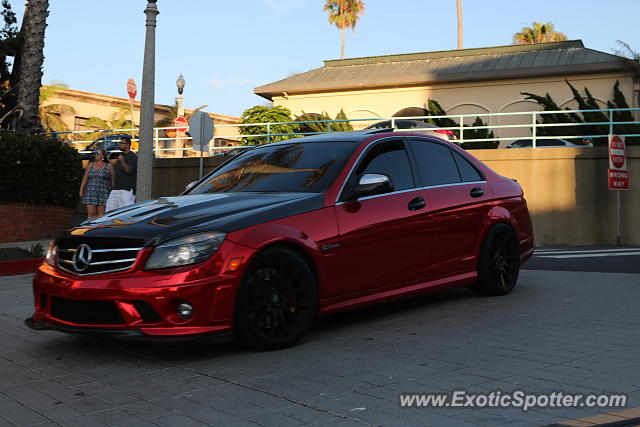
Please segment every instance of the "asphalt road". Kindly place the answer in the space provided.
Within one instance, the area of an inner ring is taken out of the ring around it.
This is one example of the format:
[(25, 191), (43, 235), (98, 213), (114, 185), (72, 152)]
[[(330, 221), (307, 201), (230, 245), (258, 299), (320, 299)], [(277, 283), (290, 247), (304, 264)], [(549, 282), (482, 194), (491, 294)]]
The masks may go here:
[[(636, 337), (640, 322), (640, 288), (637, 274), (523, 270), (514, 292), (504, 297), (479, 297), (464, 289), (453, 289), (320, 319), (300, 344), (284, 351), (254, 352), (231, 345), (203, 346), (159, 346), (113, 341), (96, 341), (49, 331), (32, 331), (22, 321), (32, 313), (31, 275), (0, 277), (0, 425), (75, 426), (339, 426), (520, 426), (543, 425), (615, 411), (624, 408), (537, 408), (526, 411), (516, 408), (402, 408), (399, 404), (399, 393), (451, 392), (457, 390), (480, 392), (524, 390), (528, 393), (558, 391), (580, 393), (625, 393), (628, 397), (627, 408), (640, 407), (640, 342)], [(564, 250), (542, 251), (527, 264), (528, 268), (548, 262), (565, 265), (571, 260), (587, 259), (590, 267), (621, 259), (625, 267), (639, 259), (637, 255), (614, 255), (592, 251), (574, 254)], [(562, 255), (591, 255), (580, 258), (542, 258)]]
[(579, 271), (588, 272), (619, 273), (625, 273), (640, 274), (640, 247), (579, 247), (563, 248), (546, 247), (536, 249), (532, 258), (522, 266), (523, 270)]

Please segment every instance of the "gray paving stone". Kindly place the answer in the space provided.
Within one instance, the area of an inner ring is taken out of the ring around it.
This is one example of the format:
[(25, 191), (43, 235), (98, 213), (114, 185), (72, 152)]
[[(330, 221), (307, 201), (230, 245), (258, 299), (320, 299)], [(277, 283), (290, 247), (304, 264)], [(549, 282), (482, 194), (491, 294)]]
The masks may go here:
[(315, 425), (435, 425), (439, 426), (544, 424), (604, 412), (577, 408), (536, 409), (523, 414), (516, 409), (420, 408), (399, 408), (399, 392), (444, 392), (459, 389), (475, 392), (521, 389), (530, 392), (558, 390), (588, 393), (600, 390), (629, 393), (630, 403), (640, 407), (640, 343), (636, 338), (640, 320), (638, 276), (523, 271), (519, 287), (506, 298), (478, 298), (463, 290), (445, 291), (439, 296), (383, 306), (320, 321), (300, 346), (279, 352), (247, 352), (232, 346), (192, 347), (162, 347), (80, 339), (53, 332), (37, 332), (26, 329), (21, 320), (31, 314), (30, 276), (17, 276), (8, 281), (0, 276), (0, 315), (4, 315), (0, 352), (0, 416), (7, 422), (28, 420), (34, 424), (91, 425)]

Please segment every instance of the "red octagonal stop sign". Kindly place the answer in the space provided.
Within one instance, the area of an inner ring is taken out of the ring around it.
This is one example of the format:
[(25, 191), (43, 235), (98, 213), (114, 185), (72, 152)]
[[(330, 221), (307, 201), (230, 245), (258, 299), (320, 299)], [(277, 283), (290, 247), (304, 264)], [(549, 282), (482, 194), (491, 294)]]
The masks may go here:
[(188, 126), (188, 122), (185, 117), (180, 116), (176, 118), (175, 122), (175, 126), (176, 126), (178, 131), (181, 132), (186, 132)]
[(135, 81), (131, 78), (129, 78), (127, 82), (127, 91), (129, 96), (132, 100), (135, 99), (137, 92), (137, 87)]
[(610, 168), (613, 169), (624, 169), (626, 157), (625, 146), (624, 140), (619, 136), (611, 134), (609, 144)]

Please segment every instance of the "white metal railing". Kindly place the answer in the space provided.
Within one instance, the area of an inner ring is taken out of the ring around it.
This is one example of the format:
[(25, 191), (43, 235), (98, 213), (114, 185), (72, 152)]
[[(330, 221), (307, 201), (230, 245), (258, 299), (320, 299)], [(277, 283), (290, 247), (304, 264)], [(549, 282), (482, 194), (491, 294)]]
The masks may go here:
[[(327, 132), (331, 132), (336, 123), (345, 122), (356, 124), (362, 123), (364, 128), (369, 123), (384, 121), (390, 121), (391, 127), (395, 128), (395, 121), (401, 120), (452, 119), (458, 122), (457, 126), (439, 127), (439, 129), (458, 132), (458, 141), (463, 146), (470, 142), (511, 141), (524, 138), (532, 140), (532, 146), (536, 147), (538, 140), (551, 139), (563, 139), (567, 140), (605, 138), (608, 133), (614, 133), (615, 126), (630, 125), (640, 125), (638, 118), (640, 108), (623, 109), (532, 111), (522, 112), (465, 114), (436, 116), (380, 117), (356, 119), (281, 122), (246, 124), (229, 124), (215, 125), (215, 134), (207, 154), (210, 156), (242, 145), (242, 141), (251, 138), (264, 138), (268, 144), (273, 138), (280, 137), (290, 138), (317, 134), (325, 132), (300, 132), (282, 133), (274, 132), (279, 125), (297, 125), (315, 123), (327, 125)], [(176, 154), (193, 151), (190, 136), (173, 137), (163, 136), (164, 131), (178, 130), (178, 127), (154, 128), (154, 151), (158, 157), (184, 157)], [(602, 113), (607, 117), (608, 121), (580, 123), (539, 123), (543, 115), (554, 114), (571, 114)], [(586, 127), (607, 126), (607, 134), (600, 134), (578, 131), (574, 134), (546, 136), (539, 135), (539, 129), (556, 127), (573, 128)], [(90, 131), (50, 132), (59, 136), (72, 135), (72, 138), (92, 134), (94, 139), (116, 134), (136, 134), (139, 129), (102, 129)], [(465, 131), (485, 129), (495, 132), (495, 137), (476, 139), (464, 138)], [(242, 128), (262, 126), (267, 132), (251, 135), (242, 135)], [(614, 121), (615, 112), (628, 112), (634, 117), (634, 121)], [(464, 121), (482, 117), (487, 124), (483, 126), (464, 125)], [(506, 117), (517, 120), (521, 118), (521, 123), (507, 124), (499, 124), (491, 123)], [(238, 142), (230, 146), (220, 146), (219, 141), (224, 139)], [(640, 137), (640, 127), (637, 133), (616, 133), (629, 137)], [(76, 140), (72, 143), (79, 144), (88, 144), (96, 139)], [(521, 130), (513, 135), (503, 136), (505, 130)], [(425, 128), (401, 129), (406, 131), (422, 132)], [(138, 141), (134, 136), (133, 141)]]

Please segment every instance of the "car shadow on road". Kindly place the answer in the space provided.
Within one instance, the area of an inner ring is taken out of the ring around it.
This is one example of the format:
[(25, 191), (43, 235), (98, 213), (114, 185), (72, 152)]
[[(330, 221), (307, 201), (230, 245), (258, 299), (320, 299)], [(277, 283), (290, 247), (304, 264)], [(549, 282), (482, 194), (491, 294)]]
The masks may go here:
[[(461, 303), (474, 299), (482, 299), (465, 288), (458, 288), (432, 292), (428, 294), (330, 315), (318, 318), (307, 335), (297, 346), (313, 343), (320, 344), (325, 340), (347, 339), (355, 334), (361, 336), (362, 329), (374, 331), (392, 322), (402, 322), (417, 316), (427, 319), (439, 320), (449, 315), (454, 316)], [(48, 354), (64, 354), (68, 357), (84, 359), (95, 357), (102, 359), (121, 360), (132, 363), (138, 357), (151, 361), (166, 363), (190, 363), (202, 360), (213, 361), (240, 357), (254, 352), (235, 343), (173, 342), (145, 342), (77, 336), (70, 336), (48, 340), (46, 344)]]

